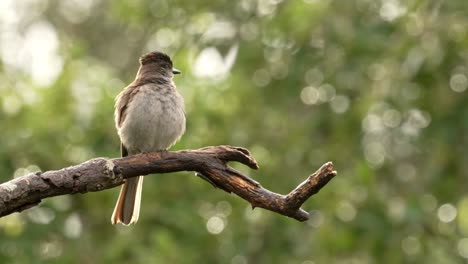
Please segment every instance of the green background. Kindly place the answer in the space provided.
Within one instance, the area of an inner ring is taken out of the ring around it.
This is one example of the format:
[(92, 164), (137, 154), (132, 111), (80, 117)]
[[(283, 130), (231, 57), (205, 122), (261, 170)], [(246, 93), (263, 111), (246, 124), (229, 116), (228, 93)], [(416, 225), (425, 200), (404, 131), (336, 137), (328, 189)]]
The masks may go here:
[(244, 200), (215, 189), (189, 172), (149, 176), (145, 181), (139, 224), (130, 227), (112, 226), (109, 221), (119, 189), (47, 199), (38, 207), (0, 219), (0, 263), (7, 263), (334, 263), (466, 263), (468, 256), (468, 0), (429, 1), (417, 0), (292, 1), (278, 0), (207, 1), (93, 0), (1, 0), (0, 6), (0, 178), (2, 182), (39, 170), (45, 171), (63, 168), (97, 157), (118, 157), (120, 144), (113, 123), (113, 99), (135, 76), (140, 55), (152, 50), (164, 51), (172, 56), (175, 66), (184, 73), (174, 79), (186, 103), (188, 132), (172, 149), (194, 149), (210, 145), (227, 144), (248, 147), (259, 162), (260, 170), (252, 171), (242, 166), (234, 166), (275, 192), (287, 193), (325, 162), (333, 160), (338, 175), (303, 207), (311, 213), (311, 219), (304, 223), (261, 209), (252, 210)]

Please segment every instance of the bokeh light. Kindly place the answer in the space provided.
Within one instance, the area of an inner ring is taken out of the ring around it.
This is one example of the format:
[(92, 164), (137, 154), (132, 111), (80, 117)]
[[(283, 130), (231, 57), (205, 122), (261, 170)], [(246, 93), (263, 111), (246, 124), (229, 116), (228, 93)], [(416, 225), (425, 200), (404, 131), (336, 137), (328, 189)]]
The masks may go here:
[(452, 222), (456, 218), (457, 214), (457, 209), (451, 204), (447, 204), (449, 203), (441, 205), (438, 209), (437, 214), (437, 215), (440, 221), (446, 223)]
[(216, 235), (221, 233), (224, 229), (225, 227), (225, 223), (222, 218), (217, 216), (212, 216), (207, 222), (206, 227), (209, 233), (214, 234)]

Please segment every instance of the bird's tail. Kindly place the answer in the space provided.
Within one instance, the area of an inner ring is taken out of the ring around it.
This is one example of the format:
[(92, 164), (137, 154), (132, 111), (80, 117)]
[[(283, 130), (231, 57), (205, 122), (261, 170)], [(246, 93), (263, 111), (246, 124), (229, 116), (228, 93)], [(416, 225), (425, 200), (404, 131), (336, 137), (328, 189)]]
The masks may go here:
[(142, 188), (143, 180), (143, 176), (138, 176), (133, 178), (128, 178), (122, 186), (111, 220), (112, 224), (121, 223), (125, 225), (129, 225), (138, 221), (140, 209)]

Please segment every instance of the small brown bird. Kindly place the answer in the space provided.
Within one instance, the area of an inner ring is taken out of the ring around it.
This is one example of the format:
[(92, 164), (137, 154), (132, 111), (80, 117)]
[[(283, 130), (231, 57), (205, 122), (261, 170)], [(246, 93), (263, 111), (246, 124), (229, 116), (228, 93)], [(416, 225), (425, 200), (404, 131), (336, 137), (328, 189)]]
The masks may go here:
[[(173, 68), (173, 64), (169, 56), (160, 52), (152, 52), (140, 57), (140, 67), (136, 75), (136, 79), (117, 96), (115, 107), (115, 123), (121, 142), (121, 156), (133, 155), (139, 153), (166, 150), (174, 144), (185, 132), (185, 116), (183, 99), (176, 89), (173, 79), (173, 75), (181, 72)], [(126, 180), (121, 189), (111, 220), (113, 224), (120, 223), (127, 225), (137, 222), (139, 216), (143, 177), (139, 176)]]

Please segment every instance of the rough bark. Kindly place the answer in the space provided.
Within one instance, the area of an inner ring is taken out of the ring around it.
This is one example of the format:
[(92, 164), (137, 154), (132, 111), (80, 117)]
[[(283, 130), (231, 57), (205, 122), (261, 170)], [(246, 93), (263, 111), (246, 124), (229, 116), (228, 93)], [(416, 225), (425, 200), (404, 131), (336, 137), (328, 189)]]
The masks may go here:
[(171, 152), (158, 152), (146, 153), (120, 158), (111, 159), (105, 158), (96, 158), (77, 165), (54, 171), (38, 172), (11, 180), (0, 185), (0, 217), (38, 205), (42, 199), (60, 195), (100, 191), (121, 185), (126, 178), (157, 173), (167, 173), (181, 171), (193, 171), (216, 187), (236, 194), (250, 203), (253, 208), (260, 207), (302, 221), (308, 220), (308, 213), (299, 207), (309, 198), (316, 193), (336, 175), (331, 162), (326, 163), (286, 196), (272, 192), (264, 188), (257, 182), (228, 166), (227, 162), (234, 161), (242, 163), (253, 169), (258, 169), (257, 163), (248, 150), (239, 147), (225, 146), (215, 146), (194, 150), (187, 150)]

